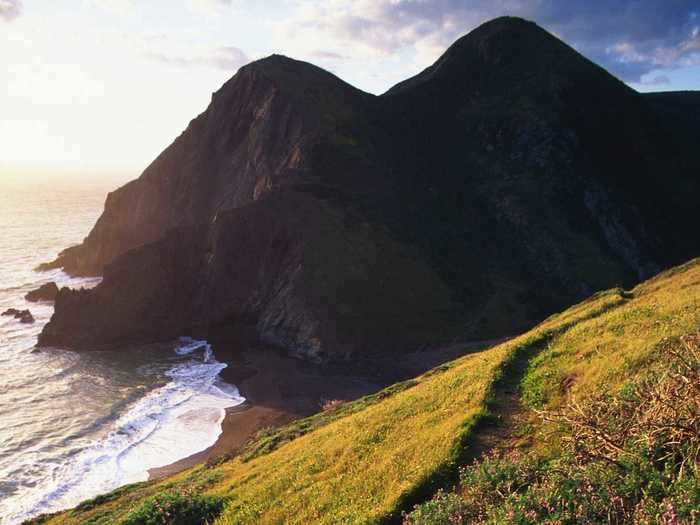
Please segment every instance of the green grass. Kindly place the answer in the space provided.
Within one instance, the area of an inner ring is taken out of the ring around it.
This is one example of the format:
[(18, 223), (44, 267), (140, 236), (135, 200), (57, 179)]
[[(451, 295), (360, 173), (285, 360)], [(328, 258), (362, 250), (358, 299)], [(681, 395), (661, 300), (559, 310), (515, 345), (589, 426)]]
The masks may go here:
[(406, 390), (418, 384), (414, 379), (397, 383), (374, 394), (366, 396), (355, 401), (342, 404), (331, 410), (325, 410), (306, 418), (301, 419), (277, 428), (271, 427), (259, 431), (254, 439), (246, 445), (240, 455), (243, 461), (249, 461), (277, 449), (283, 444), (293, 440), (334, 421), (360, 411), (399, 392)]
[[(621, 392), (642, 373), (661, 365), (657, 359), (664, 346), (700, 327), (700, 265), (696, 260), (646, 282), (629, 292), (618, 289), (603, 292), (549, 319), (522, 336), (477, 354), (470, 354), (436, 370), (377, 394), (277, 429), (264, 432), (246, 447), (242, 455), (213, 465), (196, 467), (169, 479), (138, 485), (49, 518), (47, 523), (121, 523), (153, 497), (167, 493), (184, 493), (195, 488), (197, 492), (227, 501), (215, 523), (221, 525), (289, 523), (294, 524), (382, 523), (394, 519), (417, 502), (428, 497), (451, 477), (469, 450), (473, 432), (479, 432), (479, 422), (487, 415), (495, 386), (511, 364), (520, 366), (518, 358), (527, 354), (525, 369), (520, 369), (522, 397), (527, 408), (557, 408), (571, 399), (597, 396), (604, 392)], [(543, 430), (530, 421), (537, 439), (534, 449), (551, 450)]]
[[(533, 437), (533, 446), (517, 456), (488, 458), (462, 471), (460, 490), (456, 493), (440, 492), (412, 512), (407, 522), (412, 525), (466, 523), (644, 523), (696, 523), (700, 516), (700, 477), (692, 447), (697, 436), (666, 443), (662, 448), (657, 442), (640, 453), (638, 441), (620, 441), (618, 450), (599, 457), (602, 444), (594, 442), (597, 434), (588, 427), (596, 421), (604, 433), (631, 424), (651, 422), (661, 412), (648, 409), (662, 397), (652, 389), (640, 399), (635, 392), (677, 376), (675, 354), (688, 352), (681, 339), (700, 330), (700, 264), (696, 260), (666, 272), (628, 292), (612, 289), (545, 321), (552, 328), (540, 351), (528, 362), (519, 385), (526, 416), (523, 425)], [(687, 414), (697, 410), (697, 400), (685, 395), (673, 398), (678, 406), (664, 405), (681, 427), (687, 426)], [(560, 421), (584, 421), (583, 428), (540, 418), (540, 414), (560, 414)], [(640, 443), (647, 443), (668, 424), (667, 420), (651, 434), (640, 430)], [(682, 458), (694, 458), (681, 469)], [(599, 315), (585, 315), (585, 311), (600, 310)]]
[(172, 525), (190, 525), (196, 523), (207, 523), (215, 519), (221, 512), (225, 502), (224, 498), (215, 496), (203, 496), (192, 493), (166, 492), (149, 498), (133, 511), (122, 521), (122, 525), (161, 525), (165, 523)]
[[(636, 287), (631, 293), (613, 291), (621, 298), (614, 308), (602, 315), (576, 324), (552, 340), (544, 351), (531, 361), (522, 383), (524, 401), (533, 408), (553, 407), (571, 396), (588, 396), (607, 390), (616, 390), (655, 363), (660, 349), (671, 341), (700, 328), (700, 269), (697, 260), (674, 269)], [(561, 315), (569, 315), (572, 311), (585, 307), (588, 303), (583, 303)], [(562, 391), (562, 380), (570, 378), (569, 387)]]
[(541, 412), (543, 424), (555, 424), (561, 439), (561, 451), (547, 456), (536, 450), (526, 454), (512, 447), (508, 453), (488, 454), (461, 470), (458, 490), (449, 493), (439, 491), (428, 501), (415, 507), (405, 521), (405, 525), (450, 525), (468, 523), (477, 525), (511, 523), (534, 525), (575, 525), (583, 523), (696, 525), (700, 519), (700, 335), (694, 333), (679, 339), (673, 339), (655, 351), (659, 354), (658, 362), (618, 389), (616, 393), (602, 392), (580, 401), (571, 399), (562, 408)]

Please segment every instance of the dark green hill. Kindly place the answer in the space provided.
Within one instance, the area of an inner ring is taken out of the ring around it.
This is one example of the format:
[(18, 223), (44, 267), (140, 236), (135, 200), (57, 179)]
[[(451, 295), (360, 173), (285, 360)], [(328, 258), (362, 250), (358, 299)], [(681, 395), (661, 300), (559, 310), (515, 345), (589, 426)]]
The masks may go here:
[(669, 133), (669, 112), (649, 98), (640, 95), (535, 24), (516, 18), (502, 18), (486, 23), (455, 43), (433, 66), (378, 97), (363, 93), (315, 66), (275, 55), (244, 67), (215, 94), (209, 107), (137, 180), (110, 195), (104, 213), (83, 245), (69, 249), (55, 264), (75, 273), (103, 273), (106, 279), (94, 292), (60, 292), (54, 317), (39, 342), (83, 348), (169, 338), (190, 331), (242, 324), (254, 327), (259, 337), (298, 355), (316, 359), (382, 351), (400, 351), (460, 338), (478, 339), (515, 333), (601, 288), (634, 283), (700, 252), (695, 197), (700, 189), (689, 125)]

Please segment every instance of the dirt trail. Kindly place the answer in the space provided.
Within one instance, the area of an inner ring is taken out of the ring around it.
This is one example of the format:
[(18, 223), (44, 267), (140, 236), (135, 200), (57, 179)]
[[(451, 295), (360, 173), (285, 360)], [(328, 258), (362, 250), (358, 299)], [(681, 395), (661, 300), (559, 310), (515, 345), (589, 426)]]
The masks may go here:
[(520, 395), (520, 383), (526, 370), (528, 362), (540, 349), (536, 348), (517, 357), (507, 365), (502, 378), (494, 386), (493, 397), (488, 407), (490, 413), (475, 429), (470, 439), (463, 458), (463, 465), (470, 465), (485, 454), (493, 451), (504, 452), (529, 446), (531, 440), (530, 436), (524, 436), (517, 432), (529, 415), (528, 409), (524, 407)]

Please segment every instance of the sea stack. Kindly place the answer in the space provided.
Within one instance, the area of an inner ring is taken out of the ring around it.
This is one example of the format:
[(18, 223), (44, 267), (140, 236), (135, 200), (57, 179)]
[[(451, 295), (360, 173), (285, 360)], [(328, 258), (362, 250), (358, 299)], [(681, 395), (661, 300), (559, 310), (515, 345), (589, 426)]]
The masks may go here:
[(59, 289), (55, 282), (51, 282), (41, 286), (37, 289), (30, 292), (25, 295), (25, 299), (30, 302), (49, 301), (54, 301), (59, 291)]

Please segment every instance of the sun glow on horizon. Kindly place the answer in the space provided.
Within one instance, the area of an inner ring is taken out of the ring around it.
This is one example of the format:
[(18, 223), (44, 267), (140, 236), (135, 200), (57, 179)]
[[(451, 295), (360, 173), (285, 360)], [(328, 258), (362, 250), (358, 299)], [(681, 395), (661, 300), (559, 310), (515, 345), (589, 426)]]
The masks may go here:
[[(332, 0), (248, 2), (244, 0), (154, 0), (146, 3), (133, 0), (79, 0), (66, 9), (65, 3), (42, 0), (5, 0), (0, 10), (0, 178), (56, 177), (58, 173), (111, 178), (134, 178), (185, 129), (190, 120), (206, 108), (212, 94), (245, 63), (276, 52), (315, 63), (361, 89), (378, 94), (430, 65), (453, 41), (489, 18), (509, 14), (534, 19), (581, 51), (641, 91), (700, 88), (700, 35), (696, 13), (681, 5), (668, 20), (638, 6), (622, 18), (572, 5), (571, 12), (581, 12), (580, 25), (569, 27), (570, 15), (535, 0), (516, 0), (507, 4), (475, 2), (472, 7), (450, 2), (436, 2), (434, 8), (426, 9), (423, 2), (384, 0)], [(603, 17), (609, 27), (609, 35), (593, 30)], [(642, 20), (655, 20), (654, 35)]]
[(55, 170), (40, 169), (4, 168), (0, 166), (0, 188), (53, 187), (69, 189), (73, 186), (103, 188), (108, 192), (121, 186), (137, 177), (139, 173), (102, 171), (88, 172), (82, 172), (70, 170), (53, 169)]

